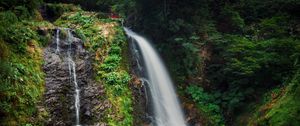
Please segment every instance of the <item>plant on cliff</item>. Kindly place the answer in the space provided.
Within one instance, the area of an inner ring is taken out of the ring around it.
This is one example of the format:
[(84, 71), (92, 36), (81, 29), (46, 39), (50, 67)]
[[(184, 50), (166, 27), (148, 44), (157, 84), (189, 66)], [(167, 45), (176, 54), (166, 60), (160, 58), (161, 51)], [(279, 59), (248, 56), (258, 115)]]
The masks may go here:
[(48, 41), (46, 36), (40, 35), (37, 31), (39, 27), (50, 24), (48, 22), (37, 20), (39, 14), (36, 10), (41, 2), (40, 0), (25, 1), (9, 0), (0, 1), (0, 6), (1, 10), (0, 15), (0, 56), (0, 107), (0, 123), (3, 125), (41, 125), (43, 119), (46, 115), (46, 113), (41, 114), (37, 107), (43, 93), (44, 75), (41, 68), (42, 64), (42, 54), (41, 47), (45, 45)]
[(104, 81), (108, 96), (113, 105), (113, 109), (112, 107), (107, 114), (110, 115), (114, 113), (113, 111), (119, 111), (119, 113), (115, 113), (117, 117), (108, 116), (107, 119), (109, 120), (109, 124), (112, 125), (132, 125), (133, 121), (132, 114), (132, 105), (131, 94), (128, 87), (128, 84), (131, 79), (130, 75), (121, 66), (122, 55), (121, 51), (122, 51), (121, 47), (124, 47), (126, 41), (125, 36), (121, 27), (118, 27), (114, 29), (116, 31), (114, 39), (113, 38), (111, 46), (109, 49), (108, 55), (104, 60), (103, 64), (98, 68), (98, 74), (100, 77), (100, 79)]
[(187, 88), (186, 87), (186, 92), (190, 95), (194, 102), (196, 102), (198, 107), (204, 115), (208, 117), (210, 119), (209, 122), (210, 125), (214, 125), (223, 126), (225, 125), (224, 120), (222, 113), (222, 111), (219, 105), (220, 103), (221, 105), (221, 98), (220, 100), (221, 94), (219, 92), (212, 94), (205, 92), (204, 92), (203, 88), (195, 86), (196, 85), (192, 85)]
[[(0, 63), (0, 82), (1, 84), (0, 89), (1, 93), (0, 98), (1, 100), (0, 105), (2, 109), (0, 111), (1, 115), (3, 115), (0, 120), (2, 124), (8, 125), (12, 125), (30, 123), (35, 123), (28, 117), (37, 117), (38, 113), (36, 106), (40, 99), (43, 92), (43, 79), (44, 75), (41, 69), (42, 63), (41, 56), (41, 52), (39, 44), (31, 36), (30, 31), (29, 33), (21, 36), (16, 36), (11, 39), (1, 38), (5, 40), (9, 40), (9, 42), (5, 42), (2, 40), (0, 40), (1, 50), (3, 50)], [(31, 44), (31, 45), (35, 47), (28, 47), (27, 42)], [(16, 42), (12, 44), (10, 41)], [(14, 36), (13, 34), (8, 36)], [(28, 28), (24, 30), (29, 30)]]

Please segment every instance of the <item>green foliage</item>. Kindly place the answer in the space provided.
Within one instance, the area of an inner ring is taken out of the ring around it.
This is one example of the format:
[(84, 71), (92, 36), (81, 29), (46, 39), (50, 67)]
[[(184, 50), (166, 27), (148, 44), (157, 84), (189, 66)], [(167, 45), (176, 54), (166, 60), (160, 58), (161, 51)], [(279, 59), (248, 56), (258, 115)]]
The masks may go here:
[[(221, 22), (223, 25), (225, 21), (227, 26), (228, 24), (229, 26), (225, 28), (229, 28), (227, 29), (223, 29), (226, 31), (233, 31), (231, 32), (236, 33), (243, 32), (243, 31), (245, 24), (243, 18), (241, 18), (238, 12), (234, 10), (231, 6), (227, 5), (225, 5), (224, 9), (223, 7), (221, 13), (219, 17), (222, 22)], [(220, 26), (223, 27), (225, 26)]]
[[(133, 119), (131, 113), (132, 112), (131, 99), (130, 100), (131, 95), (127, 85), (130, 79), (131, 79), (128, 73), (124, 71), (108, 69), (103, 68), (101, 69), (107, 72), (98, 72), (100, 73), (104, 73), (104, 74), (99, 76), (103, 79), (105, 83), (107, 88), (112, 90), (108, 95), (112, 98), (111, 101), (114, 104), (118, 104), (114, 107), (121, 107), (119, 108), (112, 108), (121, 111), (117, 114), (118, 118), (119, 116), (125, 119), (121, 119), (121, 120), (117, 118), (108, 117), (109, 123), (111, 125), (132, 125), (132, 121)], [(115, 60), (108, 60), (111, 62), (115, 62), (115, 63), (112, 64), (121, 64), (116, 62), (121, 62), (119, 61), (120, 57)], [(111, 65), (112, 63), (108, 64), (104, 62), (102, 65), (104, 64)], [(120, 65), (116, 66), (113, 67), (120, 67)], [(119, 99), (122, 101), (114, 101), (117, 100)]]
[[(173, 53), (175, 54), (165, 54), (167, 55), (166, 58), (170, 58), (176, 54), (177, 58), (173, 59), (166, 59), (172, 61), (171, 65), (171, 70), (173, 70), (179, 76), (185, 75), (188, 76), (192, 76), (200, 72), (200, 68), (198, 67), (202, 60), (201, 59), (199, 56), (199, 47), (201, 46), (198, 42), (200, 41), (198, 37), (194, 35), (193, 35), (187, 38), (179, 37), (172, 39), (176, 44), (173, 46), (166, 43), (164, 44), (160, 44), (159, 49), (159, 51), (164, 52), (168, 50), (170, 51), (174, 51), (173, 48), (176, 48), (176, 52)], [(175, 62), (177, 63), (172, 63)]]
[[(42, 45), (46, 45), (44, 44), (48, 42), (46, 41), (48, 40), (44, 39), (44, 36), (40, 36), (34, 29), (39, 26), (41, 22), (32, 23), (30, 24), (28, 23), (29, 21), (21, 20), (21, 21), (17, 19), (16, 15), (10, 11), (3, 11), (5, 12), (0, 12), (0, 38), (4, 41), (10, 44), (15, 52), (24, 53), (26, 52), (27, 43), (32, 40), (38, 40), (39, 44)], [(30, 21), (32, 22), (34, 22), (35, 21)]]
[[(44, 75), (41, 69), (42, 64), (40, 46), (48, 42), (44, 37), (39, 35), (36, 31), (37, 27), (48, 23), (35, 21), (31, 19), (34, 9), (39, 5), (35, 5), (36, 0), (24, 2), (25, 1), (0, 1), (1, 8), (6, 10), (0, 11), (0, 48), (1, 52), (0, 59), (0, 108), (2, 108), (0, 111), (0, 121), (2, 125), (19, 125), (38, 124), (39, 120), (36, 104), (37, 105), (43, 93)], [(34, 123), (32, 118), (36, 119)], [(29, 48), (33, 49), (30, 52)]]
[(298, 59), (299, 50), (297, 49), (299, 45), (298, 40), (289, 38), (287, 39), (277, 39), (258, 41), (253, 41), (246, 38), (241, 37), (237, 36), (227, 36), (219, 41), (215, 43), (216, 48), (215, 52), (220, 53), (215, 57), (222, 57), (222, 59), (214, 59), (218, 62), (213, 62), (209, 65), (208, 70), (208, 75), (212, 81), (215, 87), (224, 87), (220, 89), (224, 92), (222, 98), (225, 102), (223, 107), (232, 112), (243, 104), (251, 99), (256, 98), (253, 94), (255, 90), (263, 90), (267, 87), (273, 86), (277, 86), (282, 83), (285, 78), (290, 76), (293, 72), (294, 66), (295, 58)]
[(123, 16), (126, 15), (131, 14), (128, 12), (132, 12), (133, 9), (134, 11), (135, 0), (78, 0), (74, 1), (66, 0), (43, 0), (46, 1), (48, 3), (67, 3), (72, 4), (79, 5), (85, 10), (93, 11), (97, 11), (101, 13), (103, 12), (106, 13), (113, 12), (117, 12)]
[[(25, 11), (29, 11), (31, 15), (35, 11), (33, 10), (38, 8), (42, 2), (42, 0), (32, 0), (28, 1), (24, 0), (2, 0), (0, 3), (0, 7), (6, 9), (4, 10), (9, 10), (9, 9), (11, 10), (16, 9), (18, 11), (23, 11), (22, 14)], [(26, 14), (27, 16), (27, 13)]]
[(22, 25), (16, 24), (18, 25), (13, 25), (13, 26), (9, 28), (7, 32), (10, 33), (14, 33), (12, 34), (8, 34), (10, 35), (3, 38), (5, 41), (15, 45), (17, 46), (15, 46), (17, 50), (16, 51), (21, 53), (25, 53), (26, 49), (27, 43), (28, 42), (33, 39), (37, 39), (36, 37), (36, 33), (29, 28), (19, 28), (21, 27), (25, 27), (21, 24)]
[(30, 121), (27, 117), (31, 117), (37, 113), (36, 105), (39, 100), (43, 92), (43, 86), (44, 79), (43, 81), (44, 74), (40, 68), (42, 64), (40, 58), (36, 59), (35, 60), (35, 56), (25, 56), (17, 54), (11, 53), (8, 59), (4, 60), (1, 59), (0, 64), (0, 84), (1, 82), (0, 89), (1, 94), (0, 97), (0, 106), (1, 108), (0, 113), (4, 116), (0, 118), (1, 124), (14, 125), (9, 123), (15, 122), (19, 124), (23, 124)]
[(112, 46), (110, 49), (109, 54), (121, 54), (121, 50), (122, 51), (120, 47), (118, 46)]
[(124, 16), (125, 18), (125, 16), (130, 14), (134, 12), (136, 3), (136, 0), (120, 0), (116, 1), (113, 5), (112, 3), (112, 11), (117, 12), (122, 16)]
[[(108, 55), (104, 60), (104, 61), (101, 65), (98, 70), (98, 75), (100, 76), (101, 80), (103, 80), (108, 91), (107, 95), (108, 95), (110, 100), (114, 106), (112, 109), (117, 109), (115, 110), (109, 110), (112, 111), (119, 111), (115, 117), (108, 116), (107, 119), (109, 124), (112, 125), (132, 125), (133, 121), (132, 123), (133, 118), (131, 113), (132, 111), (132, 107), (131, 94), (128, 88), (128, 84), (131, 79), (130, 75), (125, 71), (121, 69), (121, 50), (122, 52), (121, 47), (124, 47), (126, 40), (125, 41), (125, 36), (123, 32), (119, 26), (118, 29), (115, 29), (116, 32), (110, 48), (108, 54)], [(110, 115), (109, 112), (108, 115)]]
[(110, 72), (116, 70), (117, 68), (120, 64), (121, 57), (118, 55), (109, 55), (104, 61), (104, 62), (101, 66), (101, 68), (107, 72)]
[(183, 66), (186, 70), (187, 71), (187, 75), (191, 75), (197, 73), (195, 72), (199, 72), (198, 71), (197, 67), (195, 70), (195, 66), (200, 63), (200, 58), (201, 57), (197, 56), (199, 51), (197, 47), (195, 47), (195, 45), (191, 43), (187, 42), (186, 43), (182, 43), (182, 44), (184, 51), (184, 56), (185, 54), (183, 61)]
[(14, 24), (18, 21), (17, 17), (14, 13), (10, 11), (5, 11), (7, 12), (0, 12), (0, 37), (2, 38), (6, 37), (7, 38), (10, 36), (7, 34), (10, 34), (6, 31), (8, 31), (8, 27), (12, 25), (13, 24)]
[(270, 93), (267, 93), (266, 98), (263, 105), (257, 110), (252, 120), (249, 124), (249, 125), (253, 124), (264, 125), (272, 125), (285, 126), (287, 125), (292, 126), (296, 126), (300, 124), (299, 112), (300, 110), (300, 102), (296, 99), (300, 96), (299, 79), (299, 69), (291, 78), (291, 80), (286, 82), (287, 86), (283, 88), (276, 88), (270, 91)]
[(47, 3), (49, 4), (45, 4), (45, 11), (50, 19), (51, 20), (55, 20), (60, 17), (63, 13), (67, 12), (76, 11), (80, 11), (82, 10), (78, 7), (74, 5), (70, 4), (57, 4)]
[(288, 34), (289, 28), (289, 24), (288, 19), (289, 21), (288, 17), (282, 16), (274, 16), (274, 17), (263, 19), (259, 25), (260, 29), (260, 31), (259, 31), (262, 37), (266, 38), (279, 37), (287, 36), (289, 33)]
[(4, 11), (6, 12), (1, 12), (0, 15), (1, 26), (8, 26), (9, 24), (13, 24), (17, 22), (18, 20), (17, 16), (12, 12), (10, 11)]
[(299, 8), (300, 2), (296, 0), (250, 0), (252, 1), (244, 0), (240, 0), (240, 2), (236, 2), (233, 6), (235, 6), (239, 11), (242, 16), (246, 21), (247, 23), (254, 22), (258, 21), (263, 18), (269, 18), (282, 13), (288, 13), (291, 15), (295, 16), (298, 14), (296, 14), (298, 10), (297, 11), (298, 6)]
[(71, 20), (76, 22), (73, 23), (78, 24), (83, 26), (81, 27), (87, 27), (91, 26), (91, 25), (93, 22), (93, 18), (91, 18), (87, 16), (83, 16), (82, 13), (83, 12), (79, 12), (69, 17), (67, 20)]
[(206, 116), (210, 119), (209, 125), (218, 126), (223, 126), (225, 125), (224, 120), (222, 113), (222, 111), (219, 105), (220, 103), (221, 105), (221, 99), (220, 101), (221, 93), (219, 92), (217, 92), (213, 94), (211, 94), (204, 92), (203, 88), (198, 87), (194, 85), (190, 86), (186, 89), (187, 94), (189, 94), (192, 98), (194, 102), (196, 102), (199, 108), (203, 113)]
[[(0, 56), (0, 60), (5, 61), (6, 61), (10, 54), (10, 50), (9, 50), (7, 45), (5, 44), (7, 43), (2, 42), (4, 41), (0, 39), (0, 51), (1, 49)], [(5, 69), (4, 66), (3, 68)], [(3, 73), (5, 73), (4, 71)]]
[(111, 72), (104, 75), (103, 74), (103, 79), (105, 80), (107, 84), (114, 85), (123, 84), (127, 84), (129, 82), (130, 78), (130, 76), (124, 71), (120, 71), (122, 72)]
[(62, 25), (64, 27), (69, 27), (73, 28), (75, 26), (73, 25), (79, 26), (83, 28), (87, 28), (91, 27), (91, 26), (94, 22), (96, 20), (95, 17), (90, 17), (92, 14), (96, 14), (94, 13), (90, 13), (91, 15), (87, 15), (87, 13), (83, 11), (79, 11), (75, 13), (65, 13), (65, 15), (61, 15), (63, 16), (59, 18), (61, 19), (56, 20), (55, 24), (60, 25)]
[(31, 15), (30, 14), (26, 7), (22, 6), (19, 6), (15, 7), (13, 11), (14, 11), (14, 12), (17, 16), (18, 18), (22, 19), (26, 19), (30, 18)]

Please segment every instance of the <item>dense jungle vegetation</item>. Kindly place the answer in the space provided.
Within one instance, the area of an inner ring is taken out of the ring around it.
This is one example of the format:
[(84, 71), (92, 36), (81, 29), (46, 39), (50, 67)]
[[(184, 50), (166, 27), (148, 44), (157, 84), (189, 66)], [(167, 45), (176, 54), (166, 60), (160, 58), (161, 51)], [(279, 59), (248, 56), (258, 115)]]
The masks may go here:
[[(52, 29), (56, 26), (76, 28), (76, 33), (85, 41), (89, 41), (86, 46), (90, 51), (105, 57), (94, 64), (97, 75), (96, 80), (103, 82), (106, 89), (106, 98), (111, 100), (113, 107), (105, 112), (108, 116), (104, 119), (109, 125), (118, 126), (134, 125), (132, 95), (130, 89), (126, 84), (131, 81), (130, 69), (127, 63), (128, 50), (125, 43), (126, 39), (120, 23), (124, 21), (124, 26), (129, 27), (142, 34), (152, 41), (164, 60), (174, 80), (184, 111), (188, 111), (190, 104), (196, 108), (201, 125), (214, 126), (242, 126), (246, 125), (253, 126), (300, 126), (300, 120), (300, 4), (300, 0), (179, 0), (32, 0), (0, 0), (0, 7), (0, 125), (42, 125), (48, 115), (47, 112), (39, 110), (44, 91), (43, 55), (42, 51), (51, 41), (51, 34), (45, 34), (40, 28)], [(119, 23), (117, 27), (113, 28), (114, 32), (111, 39), (105, 39), (101, 36), (96, 36), (98, 32), (96, 26), (102, 22)], [(85, 15), (83, 11), (96, 13), (98, 16)], [(117, 14), (119, 19), (109, 19), (110, 14)], [(75, 16), (65, 15), (67, 12), (76, 13)]]

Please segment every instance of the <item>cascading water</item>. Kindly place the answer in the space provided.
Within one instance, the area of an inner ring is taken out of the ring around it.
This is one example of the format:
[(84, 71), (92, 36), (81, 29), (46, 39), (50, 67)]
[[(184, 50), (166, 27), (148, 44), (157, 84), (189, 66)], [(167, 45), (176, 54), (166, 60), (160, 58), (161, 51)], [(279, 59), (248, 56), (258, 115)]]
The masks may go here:
[(130, 30), (131, 29), (124, 28), (126, 32), (126, 34), (136, 42), (140, 49), (141, 54), (143, 58), (146, 68), (147, 75), (146, 80), (142, 80), (147, 83), (150, 91), (154, 112), (154, 124), (152, 125), (161, 126), (186, 126), (184, 119), (184, 116), (181, 110), (178, 99), (177, 99), (174, 87), (170, 77), (162, 61), (159, 57), (155, 50), (147, 40), (139, 35)]
[(60, 41), (59, 37), (59, 33), (60, 31), (57, 27), (56, 32), (56, 53), (59, 53), (60, 49), (59, 48), (59, 39)]
[(71, 45), (73, 41), (72, 40), (73, 37), (71, 33), (70, 29), (66, 29), (68, 33), (68, 37), (69, 47), (67, 54), (68, 52), (68, 64), (70, 76), (70, 83), (72, 83), (73, 81), (75, 88), (75, 96), (74, 94), (75, 99), (75, 103), (74, 103), (76, 115), (76, 125), (79, 126), (80, 126), (80, 117), (79, 119), (80, 115), (79, 116), (80, 108), (80, 90), (77, 82), (76, 71), (76, 65), (71, 56)]

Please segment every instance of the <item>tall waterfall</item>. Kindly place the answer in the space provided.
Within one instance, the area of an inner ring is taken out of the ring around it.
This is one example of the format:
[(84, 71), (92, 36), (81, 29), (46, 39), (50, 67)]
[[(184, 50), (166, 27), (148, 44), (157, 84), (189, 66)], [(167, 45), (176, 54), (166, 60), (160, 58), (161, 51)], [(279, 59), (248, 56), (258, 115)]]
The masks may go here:
[(80, 114), (79, 116), (80, 108), (80, 90), (77, 82), (76, 69), (76, 65), (71, 56), (71, 48), (73, 36), (72, 35), (70, 29), (67, 29), (68, 35), (69, 48), (67, 53), (68, 55), (68, 64), (70, 76), (70, 83), (73, 83), (75, 88), (75, 92), (74, 96), (75, 100), (74, 107), (75, 105), (76, 119), (76, 125), (79, 126), (80, 126)]
[(130, 29), (125, 28), (126, 34), (136, 42), (139, 48), (145, 64), (146, 68), (147, 76), (145, 80), (148, 87), (150, 91), (154, 112), (154, 125), (159, 126), (186, 126), (184, 119), (184, 116), (180, 107), (178, 99), (177, 99), (174, 87), (170, 77), (162, 61), (159, 57), (155, 50), (151, 45), (146, 39), (130, 30)]

